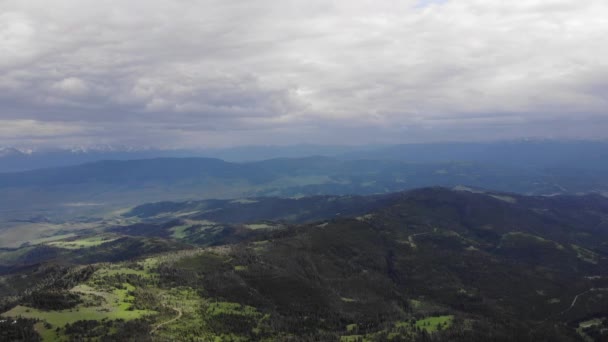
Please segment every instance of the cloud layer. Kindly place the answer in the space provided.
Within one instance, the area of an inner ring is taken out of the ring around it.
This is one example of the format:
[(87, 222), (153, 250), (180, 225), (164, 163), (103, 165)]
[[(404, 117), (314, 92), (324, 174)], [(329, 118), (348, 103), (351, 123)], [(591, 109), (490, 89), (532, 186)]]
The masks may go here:
[(501, 0), (395, 1), (292, 1), (88, 0), (0, 0), (0, 144), (23, 145), (124, 144), (170, 147), (258, 144), (407, 142), (416, 141), (504, 139), (530, 136), (604, 138), (608, 137), (608, 5), (605, 0), (524, 0), (509, 3)]

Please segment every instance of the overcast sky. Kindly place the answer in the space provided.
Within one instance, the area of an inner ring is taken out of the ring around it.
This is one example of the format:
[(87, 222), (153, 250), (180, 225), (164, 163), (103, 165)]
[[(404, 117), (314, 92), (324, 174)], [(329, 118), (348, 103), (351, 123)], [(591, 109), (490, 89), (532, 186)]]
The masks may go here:
[(608, 0), (450, 0), (346, 1), (288, 0), (199, 1), (179, 0), (0, 0), (0, 145), (35, 146), (118, 144), (165, 147), (226, 146), (249, 144), (289, 144), (308, 143), (343, 144), (512, 139), (527, 137), (608, 139)]

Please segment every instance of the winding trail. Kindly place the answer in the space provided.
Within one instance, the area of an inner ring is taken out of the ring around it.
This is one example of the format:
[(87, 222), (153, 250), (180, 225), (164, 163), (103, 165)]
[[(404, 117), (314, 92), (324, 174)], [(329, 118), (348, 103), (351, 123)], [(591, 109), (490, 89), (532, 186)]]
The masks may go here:
[(553, 314), (549, 316), (543, 320), (538, 323), (538, 324), (542, 324), (543, 323), (554, 317), (557, 317), (562, 315), (573, 309), (577, 302), (580, 297), (590, 292), (604, 291), (608, 291), (608, 288), (591, 288), (578, 294), (574, 297), (572, 301), (570, 306), (564, 310), (558, 313)]
[(154, 334), (157, 330), (163, 326), (171, 323), (181, 318), (183, 314), (180, 308), (171, 307), (173, 308), (170, 308), (178, 313), (177, 316), (167, 321), (157, 324), (150, 332), (150, 334)]
[(596, 290), (592, 288), (580, 293), (575, 296), (571, 304), (568, 308), (557, 314), (554, 316), (559, 316), (571, 310), (575, 305), (579, 297), (587, 293)]
[(409, 236), (408, 237), (408, 241), (411, 247), (413, 248), (417, 248), (417, 246), (414, 240), (414, 237), (429, 234), (431, 234), (431, 232), (422, 232), (424, 233), (419, 233), (413, 234)]

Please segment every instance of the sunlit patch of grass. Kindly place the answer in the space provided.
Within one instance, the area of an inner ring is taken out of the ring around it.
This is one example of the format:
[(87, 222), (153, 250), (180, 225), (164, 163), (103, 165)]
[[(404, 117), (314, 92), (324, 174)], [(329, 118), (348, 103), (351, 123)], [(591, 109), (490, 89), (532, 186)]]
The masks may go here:
[(246, 224), (245, 227), (249, 229), (255, 230), (264, 229), (273, 229), (280, 228), (280, 226), (266, 223), (258, 223), (254, 224)]
[(54, 241), (46, 244), (56, 247), (66, 249), (76, 249), (87, 248), (91, 247), (98, 246), (105, 243), (114, 241), (118, 239), (118, 237), (112, 236), (103, 235), (101, 236), (96, 236), (73, 240), (68, 240)]
[[(157, 313), (151, 310), (139, 310), (131, 308), (135, 299), (131, 294), (135, 287), (127, 283), (123, 283), (120, 288), (114, 288), (111, 290), (104, 290), (84, 284), (79, 284), (69, 291), (80, 295), (84, 299), (82, 303), (75, 307), (70, 309), (58, 310), (43, 310), (21, 305), (17, 306), (1, 315), (5, 317), (19, 317), (37, 319), (41, 321), (35, 327), (45, 341), (49, 340), (51, 341), (60, 340), (61, 333), (58, 334), (54, 329), (61, 328), (80, 320), (94, 320), (99, 321), (104, 319), (113, 320), (121, 319), (124, 320), (133, 320), (148, 315)], [(50, 328), (45, 327), (45, 323), (50, 324)], [(97, 298), (97, 301), (90, 299)]]
[(362, 221), (367, 221), (373, 219), (375, 215), (373, 214), (367, 214), (365, 215), (364, 215), (356, 217), (357, 220)]
[(509, 203), (515, 203), (518, 201), (513, 197), (512, 197), (504, 195), (489, 195), (492, 197), (499, 200)]
[(86, 307), (78, 306), (72, 309), (51, 311), (46, 311), (20, 305), (2, 314), (2, 316), (9, 317), (19, 317), (37, 319), (47, 322), (56, 327), (62, 327), (69, 323), (73, 323), (80, 320), (101, 320), (105, 318), (114, 320), (119, 319), (130, 320), (154, 313), (148, 310), (127, 310), (131, 304), (120, 301), (113, 301), (112, 298), (127, 298), (127, 296), (115, 295), (109, 295), (105, 297), (111, 300), (102, 306), (92, 307)]
[(257, 316), (261, 314), (253, 307), (237, 303), (227, 302), (212, 302), (208, 304), (206, 310), (206, 314), (211, 316), (226, 315), (251, 316)]
[(199, 226), (199, 230), (203, 230), (217, 225), (217, 223), (212, 221), (204, 220), (192, 220), (186, 219), (188, 220), (183, 220), (183, 225), (175, 226), (170, 229), (172, 232), (171, 236), (176, 239), (186, 239), (190, 235), (186, 232), (190, 229), (194, 227)]
[(578, 258), (586, 262), (594, 264), (597, 264), (599, 257), (597, 253), (592, 252), (592, 251), (577, 245), (573, 244), (572, 243), (572, 248), (576, 251), (577, 255)]
[(171, 228), (172, 233), (171, 236), (172, 237), (176, 239), (183, 239), (187, 237), (186, 230), (192, 227), (192, 225), (179, 225), (181, 226), (176, 226)]
[(30, 246), (31, 245), (35, 245), (49, 243), (70, 238), (76, 237), (77, 235), (73, 233), (67, 233), (69, 234), (64, 234), (51, 236), (37, 239), (29, 241)]
[(449, 328), (453, 322), (455, 316), (451, 315), (445, 315), (443, 316), (438, 316), (428, 317), (421, 320), (416, 321), (415, 326), (430, 333), (434, 332), (441, 329)]
[(6, 225), (0, 232), (0, 247), (11, 248), (19, 247), (25, 244), (32, 245), (42, 244), (55, 241), (76, 237), (78, 232), (86, 229), (90, 231), (101, 227), (101, 222), (86, 222), (44, 223), (11, 223)]
[(514, 246), (519, 246), (532, 243), (541, 244), (547, 246), (551, 246), (559, 250), (564, 251), (565, 247), (557, 242), (543, 238), (539, 236), (526, 233), (522, 232), (511, 232), (504, 234), (501, 238), (498, 248), (510, 248)]
[(581, 322), (580, 322), (576, 330), (579, 335), (586, 341), (594, 341), (593, 337), (589, 336), (585, 331), (585, 329), (586, 329), (597, 326), (601, 326), (602, 325), (605, 318), (596, 318), (589, 320)]

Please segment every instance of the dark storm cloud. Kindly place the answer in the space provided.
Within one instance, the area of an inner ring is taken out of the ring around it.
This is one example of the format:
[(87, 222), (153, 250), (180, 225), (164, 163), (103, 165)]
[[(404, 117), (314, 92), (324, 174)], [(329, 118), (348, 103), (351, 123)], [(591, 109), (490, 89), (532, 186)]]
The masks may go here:
[(42, 144), (61, 145), (107, 143), (168, 146), (227, 145), (250, 143), (348, 143), (515, 138), (525, 136), (606, 138), (607, 120), (608, 65), (603, 58), (608, 52), (608, 4), (604, 1), (529, 0), (514, 2), (479, 0), (423, 1), (194, 1), (70, 1), (0, 0), (0, 144)]

